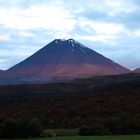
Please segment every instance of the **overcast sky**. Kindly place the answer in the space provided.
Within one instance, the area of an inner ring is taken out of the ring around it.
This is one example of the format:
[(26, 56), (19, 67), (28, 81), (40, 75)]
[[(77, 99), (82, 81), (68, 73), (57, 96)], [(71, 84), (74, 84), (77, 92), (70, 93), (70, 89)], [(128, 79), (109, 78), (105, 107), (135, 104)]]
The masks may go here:
[(19, 62), (23, 60), (56, 38), (64, 39), (71, 38), (77, 40), (96, 51), (128, 68), (133, 69), (140, 66), (140, 0), (0, 0), (0, 69), (7, 69)]

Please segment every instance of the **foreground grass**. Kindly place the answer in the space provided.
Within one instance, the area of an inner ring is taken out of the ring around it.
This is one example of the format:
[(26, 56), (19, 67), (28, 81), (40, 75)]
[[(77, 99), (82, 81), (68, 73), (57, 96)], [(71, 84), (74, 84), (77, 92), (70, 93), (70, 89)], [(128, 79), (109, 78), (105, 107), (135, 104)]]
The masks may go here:
[[(60, 137), (48, 138), (44, 138), (32, 139), (28, 139), (29, 140), (140, 140), (140, 135), (135, 135), (133, 136), (78, 136), (64, 137)], [(26, 139), (24, 139), (24, 140), (28, 140)]]

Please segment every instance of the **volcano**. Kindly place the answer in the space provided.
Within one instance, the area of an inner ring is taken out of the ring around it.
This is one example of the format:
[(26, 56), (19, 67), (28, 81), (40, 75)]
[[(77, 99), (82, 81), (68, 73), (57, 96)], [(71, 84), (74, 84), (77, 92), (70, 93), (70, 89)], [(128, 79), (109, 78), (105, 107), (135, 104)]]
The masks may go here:
[(32, 78), (36, 78), (51, 79), (56, 77), (63, 78), (74, 78), (87, 77), (97, 75), (109, 75), (127, 73), (130, 71), (128, 69), (120, 65), (109, 59), (89, 48), (78, 42), (73, 39), (64, 40), (60, 39), (55, 39), (55, 40), (51, 42), (47, 45), (38, 51), (34, 54), (18, 64), (7, 70), (8, 73), (24, 77)]

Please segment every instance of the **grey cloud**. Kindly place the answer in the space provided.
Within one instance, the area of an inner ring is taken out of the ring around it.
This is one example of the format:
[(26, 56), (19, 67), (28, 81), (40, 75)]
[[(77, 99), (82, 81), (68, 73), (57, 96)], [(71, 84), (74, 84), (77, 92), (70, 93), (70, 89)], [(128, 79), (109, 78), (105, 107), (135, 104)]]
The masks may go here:
[[(122, 11), (116, 12), (114, 15), (108, 14), (112, 11), (106, 5), (106, 0), (68, 0), (70, 1), (62, 0), (58, 0), (58, 6), (61, 6), (68, 10), (75, 19), (77, 23), (74, 28), (70, 33), (71, 37), (76, 37), (76, 35), (93, 35), (97, 33), (88, 26), (88, 30), (80, 26), (80, 22), (79, 18), (84, 18), (88, 20), (93, 21), (113, 23), (117, 23), (125, 26), (130, 32), (130, 36), (123, 32), (113, 45), (109, 44), (105, 44), (100, 42), (95, 42), (84, 40), (78, 40), (87, 46), (121, 64), (130, 68), (140, 67), (140, 59), (139, 50), (140, 48), (139, 43), (140, 45), (139, 37), (135, 37), (131, 36), (133, 31), (140, 29), (140, 0), (130, 0), (128, 1), (137, 6), (136, 10), (129, 12)], [(0, 29), (1, 33), (7, 33), (11, 35), (11, 39), (8, 41), (0, 41), (0, 52), (3, 48), (5, 50), (5, 56), (3, 55), (0, 56), (0, 60), (5, 60), (6, 64), (2, 67), (8, 68), (17, 63), (21, 61), (33, 53), (41, 48), (54, 39), (53, 35), (55, 31), (40, 29), (29, 30), (35, 35), (33, 36), (27, 37), (20, 35), (19, 30), (14, 29), (10, 29), (0, 25)], [(31, 0), (27, 2), (27, 0), (20, 0), (15, 6), (23, 8), (29, 7), (33, 4), (48, 4), (53, 3), (52, 0), (47, 0), (49, 1), (44, 0), (40, 1), (41, 0)], [(2, 6), (10, 6), (13, 4), (9, 1), (5, 1), (5, 2), (0, 4)], [(10, 50), (14, 50), (10, 54), (6, 52)], [(20, 51), (26, 54), (25, 55), (20, 55)], [(28, 51), (28, 54), (25, 53)], [(128, 59), (129, 56), (129, 61)]]
[(129, 13), (124, 16), (124, 18), (122, 18), (122, 23), (126, 25), (128, 28), (133, 29), (139, 29), (140, 27), (140, 23), (139, 25), (140, 21), (140, 16), (139, 12), (140, 14), (140, 9), (138, 9), (133, 12)]
[(44, 0), (40, 0), (42, 1), (38, 0), (27, 0), (29, 1), (25, 0), (17, 0), (19, 1), (15, 0), (17, 1), (13, 0), (7, 0), (9, 1), (5, 0), (1, 0), (3, 1), (0, 1), (0, 7), (14, 7), (27, 8), (33, 5), (37, 5), (38, 4), (43, 5), (44, 4), (48, 4), (52, 3), (52, 0), (46, 0), (48, 1)]
[(86, 26), (86, 29), (77, 24), (71, 33), (73, 35), (95, 35), (96, 33), (96, 31), (92, 29), (92, 28), (88, 26), (87, 28)]
[(92, 20), (103, 20), (107, 18), (109, 16), (106, 12), (94, 10), (95, 9), (90, 9), (86, 10), (80, 13), (79, 15), (85, 18)]
[[(140, 1), (138, 0), (128, 0), (128, 1), (131, 6), (132, 3), (132, 7), (137, 7), (132, 10), (132, 11), (130, 10), (129, 12), (127, 11), (128, 9), (120, 11), (113, 13), (113, 9), (107, 6), (105, 1), (101, 0), (97, 2), (98, 1), (96, 1), (92, 3), (88, 0), (86, 5), (84, 2), (83, 3), (82, 1), (80, 6), (74, 5), (78, 7), (82, 6), (81, 7), (82, 10), (82, 8), (85, 9), (80, 12), (76, 13), (75, 12), (76, 18), (82, 17), (92, 21), (107, 22), (111, 22), (121, 24), (125, 26), (127, 28), (131, 30), (135, 30), (140, 28), (140, 10)], [(99, 6), (100, 3), (100, 8)], [(124, 5), (119, 5), (122, 6)], [(97, 3), (97, 7), (96, 5)], [(131, 8), (130, 6), (129, 8)], [(121, 7), (120, 8), (121, 10)], [(112, 13), (114, 14), (111, 14)]]
[(140, 0), (132, 0), (130, 1), (138, 6), (140, 6)]

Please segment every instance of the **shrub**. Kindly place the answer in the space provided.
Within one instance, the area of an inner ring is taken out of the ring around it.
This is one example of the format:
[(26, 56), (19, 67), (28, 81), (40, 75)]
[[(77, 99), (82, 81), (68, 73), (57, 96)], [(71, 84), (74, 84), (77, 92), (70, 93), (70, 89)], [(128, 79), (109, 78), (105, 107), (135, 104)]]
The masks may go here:
[(100, 126), (92, 127), (85, 126), (81, 127), (79, 131), (79, 135), (85, 136), (90, 135), (107, 135), (111, 134), (111, 133), (107, 127)]
[(0, 137), (3, 138), (16, 138), (18, 134), (18, 125), (16, 121), (11, 119), (12, 120), (7, 120), (3, 122), (0, 126)]
[(46, 130), (43, 132), (43, 136), (46, 137), (56, 137), (56, 133), (52, 130)]
[(34, 120), (31, 120), (26, 124), (25, 129), (26, 132), (25, 133), (27, 137), (40, 137), (42, 132), (41, 126), (38, 120), (36, 119), (32, 119)]
[(48, 129), (44, 131), (44, 135), (48, 137), (51, 137), (49, 136), (48, 135), (54, 136), (52, 137), (57, 136), (77, 136), (79, 131), (79, 129)]
[(85, 126), (82, 126), (79, 131), (79, 135), (84, 136), (91, 135), (95, 135), (96, 134), (96, 130), (93, 129), (93, 128)]
[(0, 126), (0, 138), (22, 138), (33, 137), (37, 137), (41, 136), (42, 131), (41, 126), (38, 120), (34, 119), (30, 120), (19, 121), (11, 120), (7, 120), (1, 123)]

